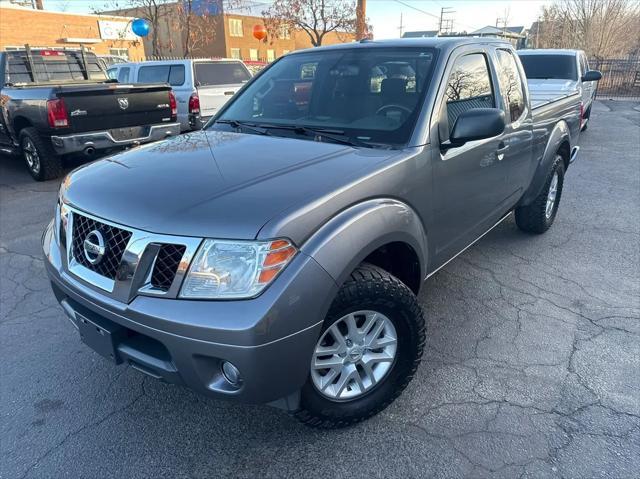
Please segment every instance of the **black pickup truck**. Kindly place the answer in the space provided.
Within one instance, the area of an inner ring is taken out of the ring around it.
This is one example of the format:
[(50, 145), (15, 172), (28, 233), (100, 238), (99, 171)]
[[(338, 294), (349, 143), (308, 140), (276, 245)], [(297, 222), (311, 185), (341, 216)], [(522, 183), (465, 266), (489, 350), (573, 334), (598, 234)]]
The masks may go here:
[(176, 121), (177, 103), (169, 85), (155, 84), (119, 84), (109, 80), (97, 57), (84, 49), (78, 50), (30, 49), (27, 45), (23, 50), (0, 52), (0, 153), (21, 153), (33, 178), (40, 181), (61, 176), (63, 156), (80, 152), (90, 158), (99, 151), (104, 153), (180, 134), (180, 126)]

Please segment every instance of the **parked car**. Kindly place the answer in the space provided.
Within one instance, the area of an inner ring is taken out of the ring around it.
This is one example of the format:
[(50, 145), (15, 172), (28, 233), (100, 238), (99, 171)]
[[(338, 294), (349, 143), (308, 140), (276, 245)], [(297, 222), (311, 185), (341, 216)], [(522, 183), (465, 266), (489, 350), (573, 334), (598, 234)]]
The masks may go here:
[(587, 129), (593, 102), (595, 98), (598, 82), (602, 76), (601, 72), (594, 70), (590, 70), (588, 60), (584, 51), (579, 50), (539, 49), (533, 50), (517, 50), (527, 76), (529, 89), (534, 100), (539, 99), (543, 102), (549, 96), (554, 97), (564, 92), (569, 93), (577, 90), (582, 98), (582, 131)]
[(251, 74), (242, 61), (233, 59), (208, 60), (204, 59), (184, 59), (177, 60), (149, 61), (114, 65), (108, 71), (109, 77), (125, 83), (130, 82), (152, 83), (154, 82), (169, 83), (172, 87), (178, 102), (178, 117), (182, 131), (199, 129), (251, 78)]
[(97, 55), (99, 61), (105, 70), (111, 66), (115, 64), (120, 64), (129, 62), (127, 58), (115, 55)]
[[(304, 423), (318, 427), (342, 427), (367, 418), (388, 406), (415, 376), (428, 334), (417, 295), (426, 280), (512, 213), (519, 228), (528, 233), (544, 233), (555, 222), (567, 168), (577, 158), (581, 99), (576, 92), (532, 106), (519, 58), (509, 43), (487, 38), (440, 38), (351, 43), (295, 52), (278, 59), (231, 99), (204, 129), (78, 168), (62, 183), (56, 214), (43, 236), (45, 262), (54, 293), (85, 343), (115, 363), (126, 363), (153, 377), (188, 386), (201, 393), (232, 400), (268, 404), (291, 411)], [(379, 78), (381, 72), (394, 70), (402, 62), (406, 76)]]
[(115, 83), (109, 80), (95, 55), (85, 51), (34, 49), (0, 52), (0, 151), (7, 153), (21, 153), (33, 178), (39, 181), (61, 176), (64, 155), (80, 153), (92, 158), (97, 152), (106, 152), (162, 139), (180, 133), (179, 125), (176, 121), (176, 99), (168, 85), (146, 84), (136, 85)]

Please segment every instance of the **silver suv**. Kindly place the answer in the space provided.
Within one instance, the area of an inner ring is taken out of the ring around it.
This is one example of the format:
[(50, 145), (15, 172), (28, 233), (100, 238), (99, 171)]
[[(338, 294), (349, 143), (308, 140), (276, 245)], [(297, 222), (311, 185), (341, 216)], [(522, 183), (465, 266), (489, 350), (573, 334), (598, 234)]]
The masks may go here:
[(181, 131), (199, 129), (251, 78), (251, 74), (242, 61), (233, 59), (185, 59), (177, 60), (148, 61), (133, 63), (122, 63), (111, 66), (107, 71), (110, 78), (115, 79), (120, 83), (169, 83), (175, 93), (178, 104), (178, 120), (181, 125)]

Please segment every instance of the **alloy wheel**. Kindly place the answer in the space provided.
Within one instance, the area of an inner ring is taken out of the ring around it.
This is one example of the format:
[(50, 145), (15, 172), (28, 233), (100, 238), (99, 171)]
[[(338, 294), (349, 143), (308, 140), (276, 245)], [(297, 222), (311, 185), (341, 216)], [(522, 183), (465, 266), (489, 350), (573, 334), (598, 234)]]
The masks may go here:
[(557, 172), (554, 172), (551, 182), (549, 186), (545, 210), (545, 215), (547, 220), (550, 219), (553, 213), (557, 195), (559, 178)]
[(37, 175), (40, 170), (40, 160), (37, 149), (30, 138), (25, 138), (23, 141), (22, 148), (24, 155), (26, 161), (29, 168), (33, 173)]
[(389, 318), (379, 312), (364, 310), (348, 314), (339, 319), (325, 331), (318, 341), (313, 354), (311, 365), (311, 378), (316, 389), (324, 396), (334, 401), (352, 400), (369, 392), (384, 379), (391, 369), (397, 353), (397, 335), (395, 327)]

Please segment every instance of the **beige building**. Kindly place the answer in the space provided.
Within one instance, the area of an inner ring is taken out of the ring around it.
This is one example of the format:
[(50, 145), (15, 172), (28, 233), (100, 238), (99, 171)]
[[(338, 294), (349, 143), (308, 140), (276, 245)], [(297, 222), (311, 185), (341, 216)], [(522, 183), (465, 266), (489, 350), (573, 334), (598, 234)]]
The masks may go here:
[(62, 48), (78, 48), (83, 45), (97, 54), (122, 56), (134, 60), (145, 60), (145, 53), (143, 43), (130, 29), (132, 18), (117, 16), (65, 13), (28, 8), (0, 2), (0, 50), (8, 50), (22, 48), (27, 43), (33, 47)]

